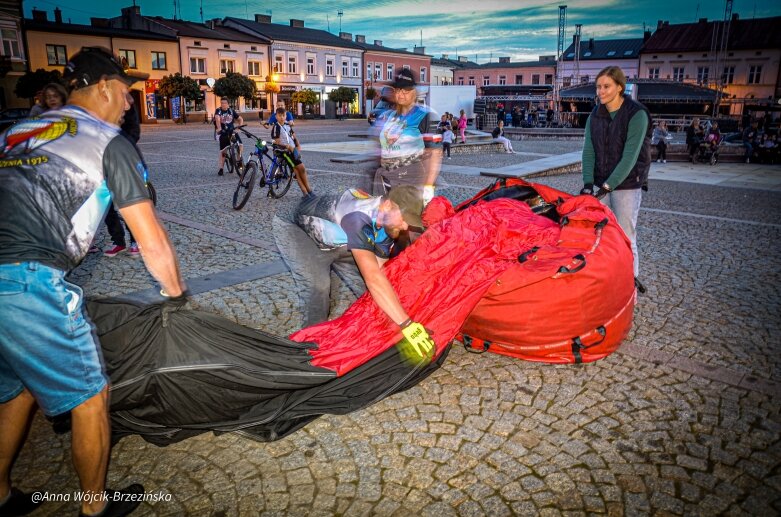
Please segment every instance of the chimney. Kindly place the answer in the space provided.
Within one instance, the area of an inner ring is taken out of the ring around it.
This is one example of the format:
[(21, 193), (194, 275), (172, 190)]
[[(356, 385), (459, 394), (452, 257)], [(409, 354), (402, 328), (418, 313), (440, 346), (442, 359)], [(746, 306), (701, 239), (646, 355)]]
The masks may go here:
[(643, 41), (646, 42), (649, 40), (652, 34), (651, 30), (645, 30), (644, 33)]
[(206, 25), (211, 29), (215, 29), (215, 27), (223, 26), (222, 25), (222, 19), (220, 18), (214, 18), (206, 21)]
[(510, 61), (510, 57), (499, 57), (499, 63), (509, 63)]
[(358, 43), (364, 43), (366, 42), (365, 35), (355, 35), (355, 42)]
[(738, 21), (739, 19), (739, 14), (737, 13), (733, 13), (732, 16), (731, 20), (734, 21)]
[(296, 19), (290, 19), (290, 27), (304, 28), (304, 20)]
[(707, 23), (707, 18), (699, 18), (698, 23)]
[(442, 54), (440, 59), (447, 60), (449, 59), (448, 54)]
[(58, 8), (60, 7), (56, 7), (54, 10), (55, 23), (62, 24), (62, 11)]
[(465, 56), (458, 56), (458, 61), (461, 62), (468, 62), (468, 58)]
[(271, 15), (255, 14), (254, 16), (256, 24), (257, 23), (265, 23), (270, 24), (272, 19)]
[(413, 51), (416, 54), (425, 54), (425, 47), (423, 46), (419, 46), (415, 45)]
[(382, 40), (374, 40), (374, 45), (377, 46), (383, 46)]
[(139, 16), (141, 15), (140, 10), (140, 6), (139, 6), (133, 5), (135, 6), (126, 7), (121, 9), (121, 14), (124, 16)]
[(33, 20), (39, 22), (46, 22), (48, 21), (47, 17), (47, 13), (48, 12), (40, 10), (34, 9), (32, 11)]
[(340, 38), (343, 39), (350, 41), (352, 40), (352, 34), (350, 33), (344, 32), (340, 32), (339, 35)]
[(110, 26), (110, 21), (108, 18), (92, 17), (90, 19), (90, 24), (92, 27), (103, 28), (109, 28)]
[(594, 49), (594, 39), (592, 38), (590, 38), (588, 47), (590, 51), (593, 51)]

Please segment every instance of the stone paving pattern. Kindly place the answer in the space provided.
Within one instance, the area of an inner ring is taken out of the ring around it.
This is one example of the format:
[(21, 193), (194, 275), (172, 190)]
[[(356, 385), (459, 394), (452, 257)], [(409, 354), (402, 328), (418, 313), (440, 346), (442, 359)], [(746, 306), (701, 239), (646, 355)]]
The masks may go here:
[[(456, 343), (443, 367), (417, 386), (350, 415), (323, 417), (283, 440), (262, 444), (238, 433), (218, 436), (206, 434), (162, 449), (130, 436), (114, 447), (109, 472), (109, 487), (142, 481), (148, 492), (171, 494), (171, 502), (143, 503), (136, 515), (587, 515), (776, 515), (781, 513), (781, 406), (779, 402), (781, 314), (780, 193), (653, 180), (639, 217), (641, 277), (649, 292), (639, 297), (634, 326), (621, 351), (599, 362), (583, 365), (551, 365), (527, 362), (491, 354), (474, 355)], [(259, 189), (242, 212), (229, 208), (236, 177), (216, 177), (210, 127), (195, 125), (145, 127), (142, 143), (160, 199), (158, 209), (183, 223), (166, 222), (188, 278), (277, 260), (272, 217), (290, 218), (300, 196), (295, 185), (283, 200), (271, 200)], [(195, 295), (193, 306), (272, 333), (286, 334), (299, 328), (301, 319), (296, 282), (288, 272)], [(67, 494), (79, 486), (70, 461), (69, 435), (57, 436), (39, 414), (13, 473), (16, 487)], [(71, 276), (91, 296), (126, 294), (155, 285), (138, 258), (90, 256)], [(367, 181), (365, 166), (330, 163), (331, 153), (303, 153), (317, 191), (335, 191)], [(358, 127), (358, 122), (299, 124), (302, 143), (336, 141)], [(457, 203), (490, 183), (484, 178), (445, 172), (440, 193)], [(544, 153), (577, 151), (579, 142), (514, 142), (517, 151)], [(578, 174), (538, 179), (570, 193), (581, 188)], [(526, 158), (503, 154), (481, 156), (480, 167), (503, 167)], [(331, 314), (344, 310), (355, 296), (340, 280)], [(36, 515), (58, 515), (77, 510), (75, 502), (44, 504)], [(736, 386), (728, 376), (757, 380), (757, 389)], [(448, 164), (470, 166), (472, 157), (456, 155)], [(243, 243), (223, 235), (245, 235)]]

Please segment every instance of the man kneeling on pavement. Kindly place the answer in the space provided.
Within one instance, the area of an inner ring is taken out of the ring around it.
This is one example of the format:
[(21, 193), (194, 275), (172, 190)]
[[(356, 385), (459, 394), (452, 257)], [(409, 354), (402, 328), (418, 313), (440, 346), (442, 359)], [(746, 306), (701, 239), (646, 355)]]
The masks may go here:
[[(300, 204), (295, 217), (298, 224), (324, 253), (333, 253), (331, 263), (351, 256), (357, 266), (371, 296), (380, 309), (397, 325), (415, 352), (422, 356), (428, 355), (434, 347), (434, 343), (423, 326), (417, 322), (413, 322), (400, 302), (396, 293), (384, 272), (383, 265), (392, 255), (399, 235), (412, 229), (422, 233), (423, 227), (421, 216), (423, 208), (423, 201), (419, 187), (403, 185), (391, 189), (386, 196), (371, 196), (359, 190), (350, 189), (339, 195), (328, 195), (306, 199)], [(310, 308), (310, 325), (327, 318), (329, 305), (326, 297), (319, 307)]]

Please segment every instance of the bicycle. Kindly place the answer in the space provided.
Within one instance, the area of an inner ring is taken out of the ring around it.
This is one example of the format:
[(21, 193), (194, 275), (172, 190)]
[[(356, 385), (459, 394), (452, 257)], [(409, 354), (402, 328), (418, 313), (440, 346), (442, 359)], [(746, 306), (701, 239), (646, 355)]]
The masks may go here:
[(242, 125), (234, 128), (231, 132), (230, 144), (222, 151), (225, 157), (224, 160), (224, 165), (227, 172), (232, 174), (235, 170), (239, 174), (243, 171), (244, 167), (243, 159), (239, 150), (239, 144), (236, 137), (236, 130), (244, 127), (246, 125)]
[[(284, 196), (290, 188), (294, 175), (294, 166), (291, 160), (286, 154), (284, 148), (276, 145), (271, 145), (241, 127), (238, 128), (249, 138), (256, 142), (243, 171), (239, 175), (239, 181), (233, 197), (233, 209), (238, 210), (244, 207), (253, 191), (258, 170), (262, 172), (259, 182), (259, 187), (268, 186), (268, 196), (278, 199)], [(270, 161), (269, 166), (265, 165), (264, 157)], [(273, 157), (268, 153), (273, 150)]]

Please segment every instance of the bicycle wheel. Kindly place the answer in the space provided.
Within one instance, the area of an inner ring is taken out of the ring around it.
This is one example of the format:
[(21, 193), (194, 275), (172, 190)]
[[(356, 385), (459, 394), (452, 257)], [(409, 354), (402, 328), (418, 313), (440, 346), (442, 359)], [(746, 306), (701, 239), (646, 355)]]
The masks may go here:
[(228, 148), (226, 152), (225, 161), (224, 166), (225, 164), (225, 169), (227, 173), (233, 173), (235, 168), (235, 150), (232, 144)]
[(281, 161), (277, 167), (272, 173), (272, 180), (269, 186), (269, 189), (272, 197), (279, 199), (285, 195), (291, 186), (293, 175), (289, 165), (286, 161)]
[(251, 161), (246, 164), (244, 173), (241, 177), (234, 193), (233, 200), (233, 207), (235, 210), (239, 210), (243, 208), (249, 199), (254, 187), (257, 170), (257, 164), (253, 161)]
[(156, 191), (153, 185), (150, 181), (147, 181), (146, 184), (147, 190), (151, 199), (153, 203), (153, 207), (157, 205), (157, 196)]

